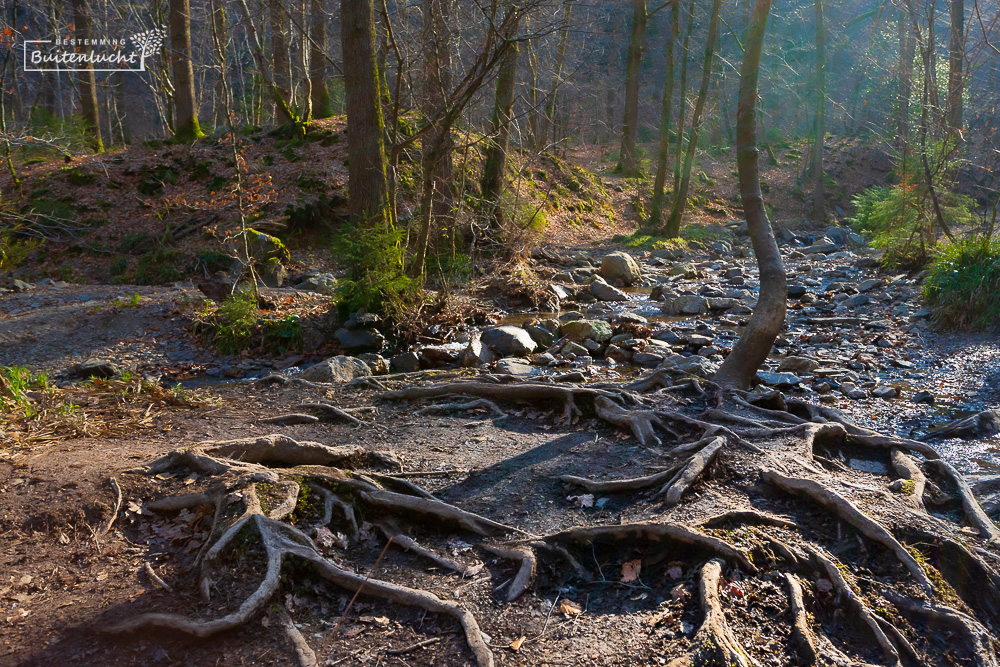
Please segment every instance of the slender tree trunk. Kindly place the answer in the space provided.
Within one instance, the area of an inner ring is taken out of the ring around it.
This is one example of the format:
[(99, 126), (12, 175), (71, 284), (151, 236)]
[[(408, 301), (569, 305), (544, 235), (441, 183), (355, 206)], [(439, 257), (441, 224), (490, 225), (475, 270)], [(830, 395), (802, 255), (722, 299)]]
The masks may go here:
[(215, 94), (216, 98), (215, 113), (215, 125), (218, 127), (234, 125), (234, 120), (227, 118), (227, 109), (230, 105), (226, 97), (228, 93), (228, 88), (225, 83), (226, 76), (222, 69), (229, 67), (225, 52), (228, 30), (226, 13), (223, 2), (218, 2), (212, 9), (212, 30), (215, 35), (216, 56), (220, 70), (215, 83)]
[(897, 132), (897, 143), (905, 170), (905, 166), (908, 156), (909, 115), (912, 92), (912, 80), (913, 62), (915, 51), (915, 39), (912, 25), (907, 19), (906, 13), (901, 7), (898, 18), (898, 34), (900, 57), (900, 67), (898, 85)]
[(814, 194), (812, 216), (815, 221), (824, 222), (826, 218), (825, 205), (825, 188), (823, 164), (826, 112), (826, 35), (824, 23), (823, 6), (823, 0), (815, 0), (816, 36), (816, 96), (817, 100), (815, 138), (812, 167), (814, 182)]
[(324, 0), (311, 0), (311, 34), (310, 73), (313, 117), (319, 119), (328, 118), (334, 115), (334, 111), (327, 83), (327, 62), (326, 58), (327, 38), (325, 6)]
[(687, 25), (683, 44), (679, 96), (679, 107), (677, 131), (678, 137), (675, 154), (674, 171), (674, 191), (676, 192), (680, 185), (683, 148), (684, 142), (685, 121), (687, 108), (687, 75), (690, 40), (694, 23), (694, 10), (695, 4), (694, 0), (690, 0), (688, 8)]
[[(90, 148), (97, 153), (104, 153), (97, 95), (96, 77), (92, 65), (88, 64), (85, 69), (79, 70), (79, 90), (83, 120), (86, 122)], [(74, 13), (75, 33), (75, 38), (83, 40), (90, 39), (90, 17), (86, 0), (73, 0), (72, 4)]]
[(950, 0), (950, 38), (948, 92), (947, 124), (949, 131), (955, 142), (955, 149), (959, 149), (964, 142), (962, 133), (963, 125), (963, 103), (965, 68), (965, 0)]
[(271, 44), (271, 54), (275, 94), (280, 96), (287, 105), (276, 104), (274, 112), (275, 123), (280, 125), (291, 122), (293, 118), (287, 111), (291, 106), (289, 67), (289, 55), (286, 28), (287, 21), (282, 7), (281, 0), (269, 0), (269, 21)]
[(675, 194), (671, 215), (666, 226), (666, 234), (670, 239), (679, 235), (682, 218), (686, 206), (691, 174), (697, 148), (703, 113), (707, 97), (712, 71), (715, 43), (717, 39), (720, 13), (722, 0), (714, 0), (711, 15), (706, 45), (705, 57), (700, 88), (694, 111), (692, 115), (690, 136), (684, 161), (683, 172), (680, 185)]
[[(486, 150), (481, 188), (483, 203), (490, 212), (491, 227), (496, 230), (502, 228), (504, 209), (499, 204), (499, 199), (505, 184), (509, 138), (511, 130), (518, 66), (519, 49), (516, 41), (508, 40), (504, 46), (504, 53), (498, 74), (490, 137)], [(518, 24), (514, 22), (512, 31), (516, 34)]]
[(562, 82), (562, 76), (569, 35), (569, 24), (572, 12), (572, 0), (567, 0), (563, 6), (563, 16), (556, 56), (556, 60), (552, 83), (546, 104), (540, 135), (535, 144), (536, 150), (543, 150), (550, 140), (554, 141), (553, 130), (557, 104), (558, 92)]
[(633, 0), (632, 30), (627, 55), (625, 89), (625, 103), (619, 161), (616, 171), (628, 177), (638, 176), (640, 172), (636, 151), (636, 140), (638, 124), (638, 108), (639, 74), (647, 17), (645, 0)]
[(648, 224), (649, 229), (658, 229), (662, 222), (662, 212), (670, 148), (671, 115), (673, 99), (674, 81), (674, 46), (679, 33), (680, 0), (673, 0), (671, 7), (671, 27), (666, 39), (665, 58), (665, 78), (661, 108), (660, 132), (657, 159), (657, 169), (654, 184)]
[(170, 0), (169, 23), (173, 79), (174, 115), (174, 139), (183, 143), (189, 143), (203, 136), (198, 120), (192, 60), (191, 26), (190, 13), (190, 0)]
[(528, 104), (529, 108), (527, 116), (530, 145), (537, 150), (541, 147), (542, 115), (540, 108), (542, 93), (539, 87), (539, 79), (538, 74), (539, 66), (538, 59), (534, 44), (535, 40), (528, 40), (526, 45), (527, 51), (528, 81)]
[(748, 390), (757, 371), (766, 359), (784, 323), (787, 304), (787, 281), (780, 254), (766, 214), (759, 181), (756, 110), (758, 95), (759, 65), (771, 0), (755, 0), (746, 41), (744, 58), (741, 73), (737, 121), (737, 156), (740, 191), (749, 232), (760, 272), (760, 292), (758, 302), (747, 326), (714, 378), (714, 382), (725, 388)]
[(379, 91), (375, 48), (374, 10), (372, 0), (341, 0), (341, 39), (343, 54), (347, 118), (348, 186), (350, 216), (355, 222), (368, 227), (391, 228), (393, 224), (387, 186), (386, 169), (385, 134)]

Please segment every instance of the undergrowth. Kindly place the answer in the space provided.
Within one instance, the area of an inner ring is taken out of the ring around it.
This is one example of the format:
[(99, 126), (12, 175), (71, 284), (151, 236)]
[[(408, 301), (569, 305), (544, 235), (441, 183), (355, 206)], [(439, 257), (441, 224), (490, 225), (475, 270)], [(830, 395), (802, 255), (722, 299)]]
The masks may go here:
[(1000, 239), (985, 237), (972, 237), (942, 246), (932, 260), (924, 286), (924, 294), (932, 310), (934, 322), (944, 329), (981, 329), (1000, 322), (1000, 302), (996, 299), (1000, 290)]

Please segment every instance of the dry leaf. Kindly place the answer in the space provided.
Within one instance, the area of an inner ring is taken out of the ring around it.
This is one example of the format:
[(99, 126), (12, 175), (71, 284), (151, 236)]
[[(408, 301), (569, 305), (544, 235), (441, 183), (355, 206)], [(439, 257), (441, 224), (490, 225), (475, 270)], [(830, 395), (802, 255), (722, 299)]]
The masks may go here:
[(583, 613), (582, 607), (577, 603), (571, 600), (563, 599), (556, 610), (567, 616), (577, 616)]
[(620, 581), (623, 583), (629, 583), (637, 580), (641, 567), (641, 559), (634, 559), (624, 563), (622, 567)]
[(579, 507), (584, 508), (589, 508), (594, 506), (595, 498), (593, 494), (584, 494), (577, 496), (568, 496), (567, 499)]
[(679, 584), (673, 588), (670, 593), (672, 599), (675, 600), (686, 601), (690, 596), (690, 594), (686, 588), (683, 585)]
[(517, 653), (526, 640), (526, 636), (522, 636), (516, 640), (509, 645), (509, 649), (510, 648)]
[(670, 578), (674, 580), (681, 579), (683, 575), (683, 571), (681, 567), (677, 566), (673, 566), (668, 569), (667, 573)]

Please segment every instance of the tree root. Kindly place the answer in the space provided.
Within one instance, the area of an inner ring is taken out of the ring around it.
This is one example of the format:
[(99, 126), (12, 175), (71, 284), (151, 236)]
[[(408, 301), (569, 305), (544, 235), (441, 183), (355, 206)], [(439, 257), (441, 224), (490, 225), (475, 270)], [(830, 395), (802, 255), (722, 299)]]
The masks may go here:
[(374, 507), (414, 513), (436, 518), (447, 523), (456, 524), (462, 528), (481, 536), (487, 536), (503, 533), (525, 532), (520, 530), (463, 510), (442, 501), (404, 495), (389, 491), (379, 490), (361, 491), (358, 495), (365, 502)]
[(792, 627), (792, 640), (799, 656), (805, 665), (818, 665), (818, 657), (816, 640), (809, 626), (807, 613), (803, 601), (802, 588), (797, 578), (792, 573), (785, 573), (785, 579), (789, 590), (788, 595), (793, 620)]
[(346, 411), (330, 404), (318, 402), (298, 404), (295, 408), (308, 411), (315, 413), (319, 421), (330, 421), (339, 420), (346, 421), (356, 426), (362, 423), (359, 419), (350, 414)]
[(723, 526), (732, 522), (742, 524), (767, 525), (785, 529), (800, 530), (800, 526), (795, 522), (784, 518), (770, 515), (751, 509), (733, 510), (712, 517), (701, 522), (698, 526), (711, 528)]
[(115, 494), (115, 498), (110, 517), (107, 521), (97, 533), (98, 537), (102, 537), (110, 531), (117, 518), (122, 506), (123, 500), (123, 493), (116, 479), (112, 476), (109, 480), (109, 484)]
[(260, 423), (269, 424), (281, 424), (286, 425), (319, 423), (320, 419), (318, 417), (311, 415), (296, 413), (288, 413), (274, 417), (262, 419)]
[(956, 634), (963, 638), (962, 643), (973, 655), (977, 667), (998, 667), (998, 662), (994, 651), (990, 632), (973, 618), (950, 607), (927, 601), (920, 601), (900, 595), (890, 590), (883, 594), (890, 602), (902, 611), (921, 618), (929, 629), (949, 628)]
[(455, 402), (443, 404), (427, 406), (419, 410), (414, 414), (418, 415), (437, 414), (455, 411), (462, 411), (480, 409), (487, 410), (500, 417), (505, 417), (506, 413), (490, 400), (484, 399), (477, 399), (466, 403)]
[(750, 656), (735, 637), (726, 620), (722, 608), (719, 590), (722, 567), (721, 560), (712, 560), (703, 566), (701, 573), (700, 596), (705, 618), (693, 639), (695, 649), (689, 654), (671, 661), (667, 667), (680, 667), (715, 664), (720, 664), (729, 667), (759, 667), (760, 663)]
[(669, 506), (675, 505), (680, 502), (682, 495), (686, 493), (719, 453), (725, 443), (725, 438), (717, 437), (694, 455), (683, 469), (678, 473), (676, 477), (663, 487), (657, 495), (666, 494), (665, 502)]
[(514, 601), (529, 588), (533, 585), (537, 568), (537, 559), (530, 547), (526, 546), (517, 546), (506, 548), (494, 545), (481, 544), (482, 548), (491, 553), (502, 558), (519, 562), (519, 570), (508, 587), (506, 599), (509, 603)]
[(863, 513), (851, 502), (818, 482), (810, 479), (786, 477), (770, 470), (763, 470), (762, 475), (763, 479), (787, 492), (806, 497), (820, 505), (829, 509), (856, 528), (867, 538), (880, 544), (891, 551), (929, 595), (933, 595), (935, 590), (933, 585), (922, 567), (913, 557), (886, 529)]
[(653, 410), (628, 410), (624, 409), (605, 396), (600, 396), (594, 399), (595, 412), (600, 419), (624, 428), (628, 428), (643, 446), (662, 445), (661, 441), (655, 432), (654, 425), (672, 433), (676, 437), (680, 437), (677, 433), (668, 428)]
[(315, 652), (311, 649), (301, 633), (294, 624), (285, 607), (279, 607), (278, 615), (280, 624), (285, 635), (291, 645), (296, 657), (299, 667), (314, 667), (318, 664)]
[(439, 566), (457, 573), (463, 577), (469, 577), (475, 575), (482, 567), (470, 566), (468, 567), (434, 552), (418, 543), (413, 539), (384, 525), (379, 525), (380, 528), (387, 539), (392, 539), (392, 544), (402, 549), (423, 557)]
[(668, 483), (677, 473), (681, 466), (673, 466), (662, 472), (643, 477), (615, 480), (597, 481), (570, 475), (561, 476), (560, 480), (568, 484), (578, 486), (592, 493), (612, 493), (639, 490)]
[(927, 511), (922, 498), (927, 482), (926, 477), (915, 462), (898, 448), (892, 448), (891, 453), (891, 460), (893, 468), (899, 477), (912, 483), (912, 487), (906, 490), (905, 497), (907, 502), (919, 510)]
[(964, 477), (950, 464), (942, 460), (928, 461), (928, 464), (935, 467), (938, 471), (946, 476), (957, 488), (966, 518), (979, 532), (984, 539), (995, 545), (1000, 544), (1000, 530), (982, 508)]

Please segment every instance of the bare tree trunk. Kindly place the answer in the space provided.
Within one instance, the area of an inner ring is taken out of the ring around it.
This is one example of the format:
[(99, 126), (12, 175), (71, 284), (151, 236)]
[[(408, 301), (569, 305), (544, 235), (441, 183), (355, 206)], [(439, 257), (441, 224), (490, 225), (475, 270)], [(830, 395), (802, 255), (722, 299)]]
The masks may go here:
[(683, 45), (679, 97), (679, 109), (677, 130), (678, 136), (675, 155), (674, 172), (674, 191), (678, 189), (680, 184), (683, 148), (684, 144), (683, 140), (685, 128), (687, 106), (687, 73), (689, 57), (690, 38), (692, 33), (694, 21), (694, 10), (695, 4), (694, 0), (689, 1), (686, 31)]
[(539, 85), (538, 71), (539, 67), (538, 59), (533, 40), (528, 40), (526, 46), (527, 50), (528, 80), (528, 104), (529, 108), (527, 116), (528, 122), (528, 132), (531, 145), (537, 150), (541, 147), (542, 115), (539, 109), (542, 95)]
[(674, 46), (679, 33), (680, 0), (674, 0), (671, 4), (671, 28), (666, 40), (665, 59), (665, 78), (661, 110), (660, 132), (657, 159), (657, 169), (654, 184), (648, 227), (653, 230), (660, 227), (662, 220), (662, 211), (670, 147), (671, 114), (672, 108), (674, 84)]
[(350, 214), (353, 220), (368, 227), (391, 228), (393, 224), (387, 187), (386, 170), (385, 136), (379, 91), (375, 47), (374, 10), (372, 0), (341, 0), (341, 39), (344, 56), (344, 72), (347, 116), (348, 186)]
[(721, 0), (714, 0), (710, 20), (700, 89), (692, 117), (690, 134), (687, 151), (684, 158), (683, 172), (679, 188), (676, 190), (670, 218), (666, 226), (666, 236), (673, 239), (679, 235), (682, 218), (686, 206), (691, 174), (697, 148), (702, 118), (712, 73), (715, 43), (718, 35), (719, 17), (721, 9)]
[(203, 136), (198, 120), (192, 60), (191, 26), (190, 15), (190, 0), (170, 0), (169, 21), (171, 53), (174, 93), (174, 139), (183, 143), (189, 143)]
[(963, 101), (965, 70), (965, 0), (950, 0), (950, 36), (947, 123), (949, 131), (955, 142), (955, 147), (957, 151), (965, 141), (962, 134), (963, 118)]
[(542, 150), (550, 140), (555, 141), (553, 134), (554, 118), (556, 113), (558, 93), (562, 80), (562, 76), (569, 35), (569, 24), (572, 12), (572, 0), (568, 0), (564, 3), (562, 25), (556, 53), (556, 60), (551, 89), (546, 102), (544, 116), (539, 137), (535, 144), (536, 150)]
[(815, 0), (816, 36), (816, 96), (817, 100), (815, 138), (813, 161), (814, 194), (812, 216), (815, 221), (824, 222), (826, 218), (825, 205), (825, 187), (823, 163), (826, 111), (826, 35), (824, 23), (823, 6), (822, 0)]
[(269, 20), (273, 74), (273, 81), (275, 93), (285, 101), (287, 106), (279, 104), (275, 105), (274, 115), (275, 123), (280, 125), (291, 122), (293, 118), (287, 111), (291, 106), (288, 41), (285, 29), (287, 21), (280, 0), (269, 0)]
[[(484, 170), (481, 184), (482, 202), (490, 213), (490, 225), (495, 231), (503, 225), (504, 208), (499, 205), (499, 199), (504, 186), (508, 156), (509, 137), (511, 130), (518, 66), (519, 49), (516, 41), (508, 40), (504, 46), (505, 50), (498, 74), (490, 137), (484, 160)], [(516, 35), (518, 23), (512, 25), (512, 36)]]
[[(101, 131), (97, 94), (96, 77), (92, 65), (88, 64), (85, 69), (79, 70), (79, 89), (82, 113), (90, 138), (90, 147), (97, 153), (103, 153), (104, 149)], [(73, 0), (72, 4), (74, 13), (75, 37), (82, 40), (90, 39), (90, 18), (86, 0)]]
[(744, 58), (741, 74), (737, 121), (737, 156), (740, 191), (749, 232), (760, 272), (760, 292), (758, 302), (747, 326), (714, 378), (715, 382), (725, 388), (748, 389), (757, 371), (768, 355), (784, 323), (787, 304), (787, 282), (780, 255), (766, 213), (760, 188), (756, 120), (760, 56), (770, 8), (771, 0), (755, 0), (746, 41)]
[(230, 126), (234, 125), (235, 121), (227, 117), (227, 109), (231, 106), (226, 98), (228, 93), (228, 88), (225, 83), (226, 74), (222, 69), (229, 67), (225, 52), (227, 40), (228, 27), (224, 4), (220, 2), (212, 7), (212, 22), (211, 29), (215, 35), (216, 57), (218, 61), (219, 72), (216, 79), (215, 88), (216, 103), (215, 108), (215, 123), (216, 127)]
[(312, 105), (312, 113), (314, 118), (321, 119), (331, 117), (334, 113), (333, 107), (327, 83), (327, 63), (326, 59), (327, 37), (325, 7), (325, 0), (311, 0), (311, 37), (310, 70)]
[(915, 50), (915, 39), (912, 26), (907, 19), (906, 12), (900, 7), (898, 19), (900, 62), (897, 120), (897, 145), (900, 151), (905, 171), (905, 166), (908, 155), (909, 116), (912, 91), (912, 73)]
[(626, 176), (633, 177), (641, 174), (636, 153), (636, 139), (638, 124), (638, 108), (639, 74), (647, 17), (645, 0), (633, 0), (633, 14), (631, 35), (627, 53), (625, 91), (625, 103), (619, 162), (615, 170)]

